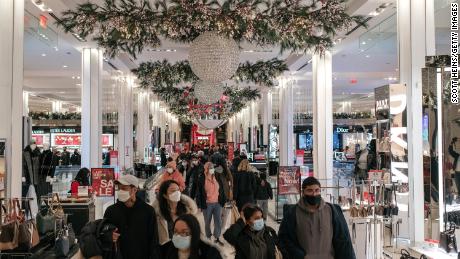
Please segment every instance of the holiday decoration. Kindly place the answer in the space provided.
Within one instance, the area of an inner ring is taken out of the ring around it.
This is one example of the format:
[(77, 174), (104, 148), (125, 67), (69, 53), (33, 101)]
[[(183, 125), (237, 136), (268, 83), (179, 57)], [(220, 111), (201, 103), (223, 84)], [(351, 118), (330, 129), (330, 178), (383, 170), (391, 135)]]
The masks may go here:
[(226, 120), (218, 119), (195, 119), (197, 120), (193, 120), (193, 123), (197, 125), (201, 128), (208, 129), (206, 130), (211, 130), (221, 126), (226, 122)]
[(194, 94), (198, 101), (199, 102), (203, 104), (211, 104), (215, 103), (220, 100), (220, 98), (224, 92), (224, 89), (220, 83), (217, 83), (201, 81), (194, 87)]
[(233, 76), (237, 69), (239, 64), (239, 48), (235, 41), (225, 36), (219, 35), (215, 32), (204, 32), (191, 43), (189, 51), (189, 60), (191, 68), (195, 74), (203, 81), (217, 83), (228, 79)]
[[(239, 43), (244, 41), (258, 45), (279, 45), (282, 51), (310, 51), (321, 52), (333, 46), (333, 39), (337, 32), (347, 29), (355, 23), (364, 24), (362, 16), (351, 16), (346, 13), (344, 0), (276, 0), (272, 1), (252, 0), (227, 0), (223, 1), (195, 0), (155, 0), (151, 5), (149, 1), (125, 0), (105, 0), (103, 6), (90, 2), (78, 5), (75, 9), (64, 12), (60, 23), (67, 32), (75, 33), (84, 38), (92, 36), (99, 46), (106, 50), (106, 54), (112, 57), (121, 51), (126, 52), (135, 57), (146, 47), (161, 47), (161, 38), (181, 43), (191, 43), (199, 36), (206, 32), (213, 32), (232, 39)], [(325, 33), (319, 37), (312, 34), (312, 27), (316, 24), (322, 24)]]

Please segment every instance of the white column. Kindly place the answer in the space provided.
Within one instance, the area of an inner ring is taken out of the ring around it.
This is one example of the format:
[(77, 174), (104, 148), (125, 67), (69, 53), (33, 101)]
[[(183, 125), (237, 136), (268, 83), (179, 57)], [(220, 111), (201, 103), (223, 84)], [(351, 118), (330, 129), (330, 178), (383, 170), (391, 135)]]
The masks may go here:
[(102, 120), (102, 111), (101, 104), (102, 92), (103, 52), (101, 49), (89, 48), (84, 48), (82, 52), (82, 116), (81, 120), (82, 128), (82, 145), (81, 149), (82, 159), (82, 167), (88, 167), (88, 168), (101, 166), (102, 149), (101, 148)]
[(133, 110), (132, 103), (133, 95), (132, 97), (133, 85), (133, 78), (124, 76), (119, 79), (120, 102), (118, 108), (118, 122), (119, 154), (119, 165), (121, 169), (126, 168), (133, 168)]
[(143, 159), (144, 155), (144, 148), (149, 146), (150, 140), (150, 123), (149, 119), (150, 109), (149, 93), (143, 90), (138, 93), (138, 107), (137, 112), (138, 110), (138, 119), (136, 133), (137, 147), (137, 151), (140, 159)]
[(280, 135), (279, 145), (280, 149), (280, 166), (289, 166), (294, 165), (294, 149), (295, 147), (293, 141), (293, 88), (292, 81), (287, 79), (281, 79), (280, 86), (280, 101), (279, 105), (280, 109), (279, 127)]
[(7, 143), (5, 151), (7, 160), (6, 162), (7, 172), (5, 181), (6, 189), (6, 195), (9, 197), (21, 197), (22, 157), (22, 124), (23, 106), (22, 102), (23, 94), (23, 46), (24, 24), (24, 1), (8, 0), (2, 0), (0, 3), (0, 35), (2, 35), (2, 42), (0, 45), (0, 119), (4, 124), (0, 127), (0, 138), (6, 139)]
[(261, 107), (262, 111), (261, 112), (262, 116), (263, 132), (263, 145), (268, 145), (269, 141), (269, 128), (272, 123), (272, 97), (271, 90), (265, 90), (262, 94), (262, 103)]
[(332, 187), (333, 167), (333, 122), (332, 99), (332, 57), (330, 52), (326, 51), (323, 55), (315, 54), (313, 56), (313, 139), (314, 176), (320, 179), (329, 179), (322, 182)]
[(29, 113), (29, 92), (25, 91), (23, 91), (23, 116), (24, 116), (28, 117)]
[[(420, 198), (424, 196), (423, 181), (423, 175), (419, 172), (423, 172), (423, 153), (421, 147), (423, 146), (422, 131), (422, 77), (421, 70), (425, 65), (425, 55), (435, 55), (434, 32), (434, 8), (431, 0), (412, 0), (410, 1), (398, 1), (397, 11), (398, 23), (398, 42), (400, 82), (407, 86), (407, 97), (408, 103), (407, 108), (408, 128), (407, 133), (408, 144), (409, 176), (409, 186), (410, 190), (409, 201), (409, 237), (412, 242), (416, 243), (424, 241), (424, 220), (424, 200)], [(443, 198), (441, 194), (438, 201), (442, 208)], [(440, 214), (440, 226), (443, 227), (442, 221), (444, 216)]]

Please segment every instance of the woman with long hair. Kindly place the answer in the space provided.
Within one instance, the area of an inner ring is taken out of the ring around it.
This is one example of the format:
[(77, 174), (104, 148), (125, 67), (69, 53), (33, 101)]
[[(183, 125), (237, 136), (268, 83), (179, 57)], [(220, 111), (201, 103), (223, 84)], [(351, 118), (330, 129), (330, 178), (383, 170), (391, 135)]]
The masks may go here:
[(237, 206), (240, 211), (245, 204), (249, 203), (254, 204), (255, 202), (254, 196), (257, 185), (255, 176), (251, 169), (248, 159), (244, 158), (240, 163), (238, 167), (238, 171), (234, 177), (234, 199), (236, 200)]
[(177, 218), (174, 224), (174, 234), (172, 238), (172, 241), (167, 244), (167, 250), (163, 257), (166, 259), (200, 259), (204, 258), (209, 259), (222, 259), (223, 257), (221, 254), (220, 249), (215, 245), (206, 240), (201, 239), (201, 231), (199, 223), (195, 216), (189, 214), (185, 214)]
[(276, 259), (277, 250), (276, 246), (277, 238), (276, 232), (270, 227), (265, 225), (263, 218), (263, 214), (262, 209), (255, 205), (251, 204), (246, 204), (243, 208), (240, 219), (227, 230), (223, 235), (225, 239), (235, 248), (236, 252), (235, 259)]
[(218, 177), (215, 176), (215, 170), (213, 165), (210, 161), (204, 164), (204, 173), (198, 177), (197, 188), (197, 193), (196, 198), (198, 207), (203, 210), (203, 213), (205, 221), (205, 231), (207, 239), (211, 239), (211, 220), (214, 220), (214, 229), (213, 234), (216, 243), (223, 245), (219, 238), (220, 238), (222, 226), (222, 209), (226, 201), (226, 197), (223, 186), (222, 180)]
[(181, 194), (178, 183), (172, 180), (167, 180), (161, 184), (156, 198), (152, 205), (155, 211), (158, 229), (159, 244), (164, 251), (164, 245), (170, 241), (173, 236), (174, 223), (177, 218), (185, 214), (192, 214), (194, 215), (198, 213), (198, 209), (196, 203), (188, 196)]
[(78, 187), (81, 186), (89, 186), (90, 184), (89, 180), (90, 172), (88, 168), (84, 167), (80, 169), (71, 184), (71, 194), (75, 196), (76, 195), (78, 195)]

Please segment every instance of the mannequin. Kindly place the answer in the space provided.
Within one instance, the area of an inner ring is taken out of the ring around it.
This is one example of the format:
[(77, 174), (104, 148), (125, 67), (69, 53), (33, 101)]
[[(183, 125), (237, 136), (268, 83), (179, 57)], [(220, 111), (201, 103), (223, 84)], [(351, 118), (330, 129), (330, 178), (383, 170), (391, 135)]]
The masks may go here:
[(41, 160), (40, 179), (40, 185), (37, 192), (38, 192), (44, 195), (50, 193), (52, 190), (51, 186), (48, 180), (54, 176), (55, 165), (54, 167), (53, 162), (53, 158), (54, 154), (53, 153), (50, 149), (50, 145), (46, 142), (43, 146), (43, 151), (41, 155), (40, 162)]
[(23, 181), (26, 184), (23, 189), (23, 196), (25, 196), (27, 192), (29, 184), (34, 184), (36, 189), (38, 183), (39, 185), (40, 179), (39, 175), (40, 171), (40, 152), (38, 148), (34, 139), (32, 139), (29, 144), (23, 151)]
[(376, 141), (377, 140), (373, 139), (366, 148), (357, 152), (356, 154), (355, 169), (355, 177), (357, 182), (361, 182), (361, 180), (366, 180), (368, 177), (368, 171), (370, 170), (377, 169), (376, 156)]

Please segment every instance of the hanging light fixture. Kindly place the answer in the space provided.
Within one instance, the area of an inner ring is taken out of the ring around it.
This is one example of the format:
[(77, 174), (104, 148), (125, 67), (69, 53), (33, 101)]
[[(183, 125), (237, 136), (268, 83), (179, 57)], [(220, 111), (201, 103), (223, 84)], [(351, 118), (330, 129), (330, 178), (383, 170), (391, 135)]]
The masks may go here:
[(199, 81), (195, 86), (194, 90), (194, 94), (198, 101), (199, 102), (203, 104), (212, 104), (218, 102), (224, 92), (224, 88), (223, 87), (220, 83), (216, 83), (201, 81)]
[(191, 43), (189, 53), (189, 61), (192, 70), (201, 80), (214, 83), (221, 82), (230, 78), (235, 74), (239, 64), (239, 48), (237, 44), (234, 40), (216, 33), (208, 31), (203, 33), (199, 36)]

